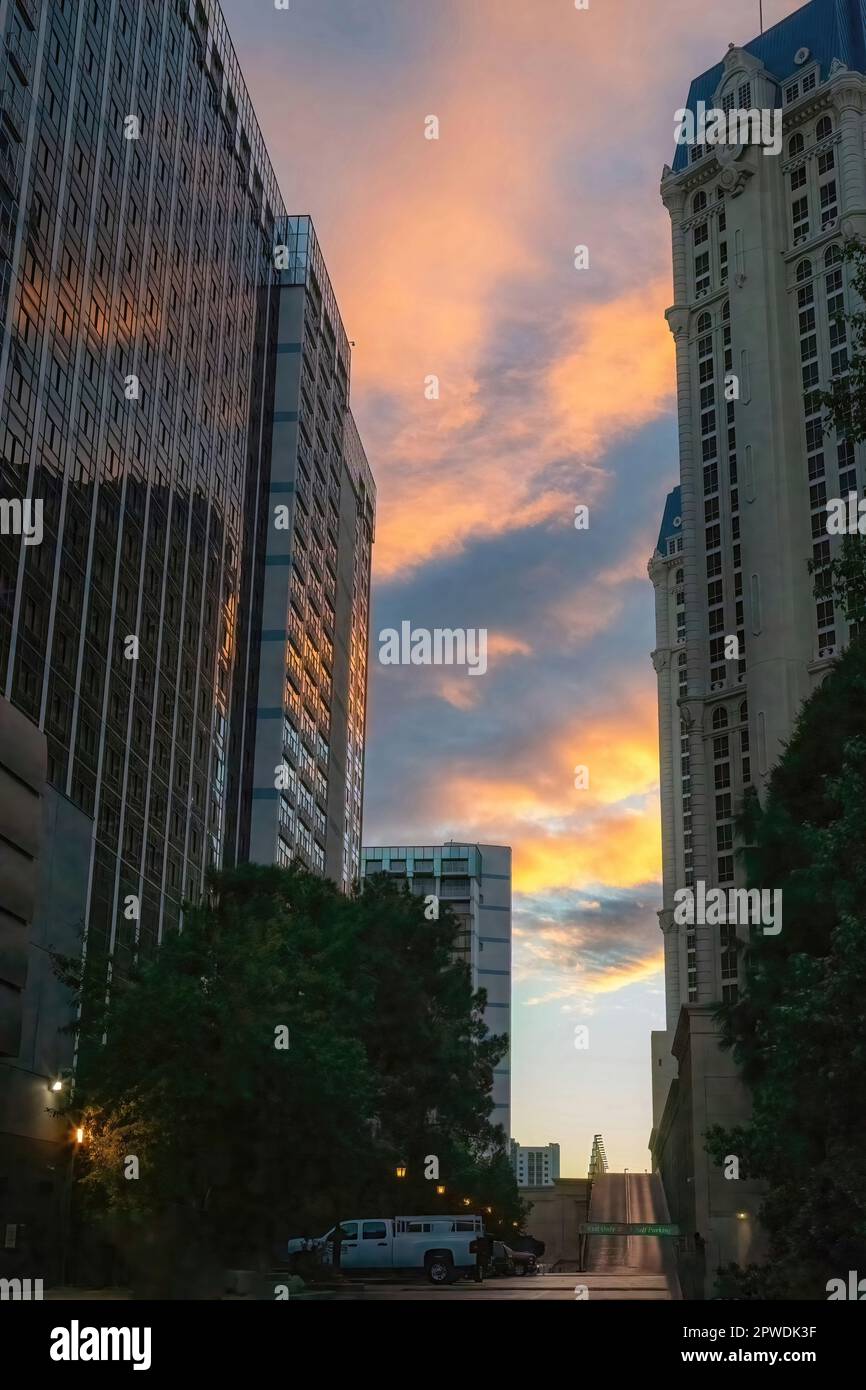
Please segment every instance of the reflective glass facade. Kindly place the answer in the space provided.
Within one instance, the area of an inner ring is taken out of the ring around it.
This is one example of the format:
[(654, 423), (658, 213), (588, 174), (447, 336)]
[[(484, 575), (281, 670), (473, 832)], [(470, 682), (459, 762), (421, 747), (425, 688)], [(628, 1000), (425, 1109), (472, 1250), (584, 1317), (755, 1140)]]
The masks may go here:
[[(374, 491), (367, 467), (342, 454), (348, 411), (349, 351), (309, 219), (288, 219), (220, 11), (211, 2), (115, 0), (0, 0), (0, 501), (6, 501), (0, 538), (0, 691), (47, 735), (49, 782), (94, 821), (85, 915), (88, 944), (111, 950), (120, 969), (179, 922), (182, 898), (198, 896), (207, 868), (249, 855), (252, 775), (259, 690), (273, 644), (261, 625), (278, 626), (271, 589), (271, 459), (278, 459), (274, 485), (284, 484), (281, 318), (298, 298), (311, 325), (298, 366), (313, 375), (316, 411), (301, 431), (308, 495), (296, 503), (295, 534), (307, 544), (280, 573), (305, 594), (294, 625), (287, 598), (281, 624), (301, 646), (282, 645), (281, 702), (313, 763), (298, 769), (306, 796), (295, 810), (307, 834), (292, 841), (312, 866), (347, 882), (360, 839), (360, 808), (344, 857), (344, 818), (331, 815), (334, 795), (345, 805), (345, 770), (331, 765), (333, 737), (333, 648), (362, 640), (352, 605), (339, 609), (337, 557), (353, 572), (360, 517), (366, 550), (362, 565), (365, 606)], [(301, 706), (315, 722), (315, 740), (292, 706), (285, 667), (295, 654), (315, 682), (315, 696), (301, 685)], [(25, 544), (15, 510), (29, 501), (42, 503), (42, 543)], [(353, 791), (363, 750), (363, 694), (356, 685), (351, 775)], [(295, 231), (294, 266), (277, 270), (273, 251)], [(261, 858), (277, 858), (277, 834)]]

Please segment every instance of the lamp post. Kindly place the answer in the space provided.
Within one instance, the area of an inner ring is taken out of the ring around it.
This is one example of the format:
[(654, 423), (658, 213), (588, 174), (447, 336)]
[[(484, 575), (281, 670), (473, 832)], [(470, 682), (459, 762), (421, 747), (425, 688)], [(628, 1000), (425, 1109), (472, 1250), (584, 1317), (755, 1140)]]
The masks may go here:
[(62, 1287), (66, 1284), (68, 1265), (68, 1255), (70, 1239), (72, 1193), (74, 1177), (75, 1158), (79, 1148), (84, 1143), (84, 1130), (82, 1126), (76, 1126), (74, 1133), (74, 1140), (71, 1146), (67, 1175), (63, 1220), (63, 1231), (61, 1253), (61, 1263), (60, 1280)]

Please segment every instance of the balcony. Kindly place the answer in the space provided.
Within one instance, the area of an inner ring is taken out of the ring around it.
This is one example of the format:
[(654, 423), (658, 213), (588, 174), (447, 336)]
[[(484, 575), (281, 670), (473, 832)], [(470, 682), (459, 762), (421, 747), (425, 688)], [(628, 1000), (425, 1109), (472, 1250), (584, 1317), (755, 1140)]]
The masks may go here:
[(444, 899), (456, 899), (469, 900), (471, 891), (471, 886), (469, 878), (441, 879), (440, 896)]

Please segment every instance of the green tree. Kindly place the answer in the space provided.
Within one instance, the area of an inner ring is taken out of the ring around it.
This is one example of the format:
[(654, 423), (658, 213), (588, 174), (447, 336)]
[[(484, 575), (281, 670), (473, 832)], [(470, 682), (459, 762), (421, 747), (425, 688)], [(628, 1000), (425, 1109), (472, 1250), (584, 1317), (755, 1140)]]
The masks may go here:
[[(866, 301), (866, 243), (853, 237), (844, 246), (841, 259), (851, 267), (850, 283), (860, 307), (850, 311), (840, 310), (833, 316), (835, 324), (846, 333), (847, 345), (843, 368), (834, 374), (828, 389), (817, 393), (819, 403), (826, 410), (824, 429), (853, 445), (866, 440), (866, 313), (862, 306)], [(815, 576), (815, 594), (818, 599), (832, 597), (838, 604), (855, 633), (860, 630), (866, 618), (866, 538), (859, 534), (844, 537), (839, 552), (827, 565), (817, 567), (813, 559), (808, 562), (809, 572)]]
[(762, 1179), (767, 1189), (761, 1217), (770, 1239), (770, 1262), (765, 1268), (726, 1269), (720, 1285), (748, 1297), (825, 1297), (826, 1280), (866, 1266), (866, 835), (866, 642), (854, 642), (803, 707), (789, 745), (772, 776), (763, 808), (753, 799), (742, 821), (749, 886), (782, 889), (783, 929), (778, 937), (755, 935), (745, 952), (743, 993), (737, 1004), (720, 1008), (724, 1045), (732, 1048), (753, 1096), (751, 1123), (731, 1130), (716, 1127), (707, 1134), (707, 1149), (719, 1164), (729, 1152), (740, 1155), (742, 1176)]
[[(67, 975), (80, 996), (79, 1079), (73, 1103), (87, 1133), (79, 1164), (85, 1208), (109, 1227), (137, 1276), (176, 1296), (195, 1295), (222, 1266), (269, 1267), (275, 1244), (293, 1233), (319, 1234), (341, 1215), (386, 1214), (397, 1206), (394, 1167), (401, 1159), (417, 1180), (425, 1155), (437, 1155), (445, 1182), (465, 1164), (479, 1204), (493, 1191), (511, 1221), (522, 1216), (515, 1188), (502, 1197), (503, 1136), (488, 1123), (486, 1090), (508, 1040), (487, 1039), (479, 1018), (484, 996), (473, 995), (466, 968), (453, 960), (457, 923), (449, 913), (436, 923), (425, 920), (421, 901), (386, 884), (368, 885), (351, 898), (304, 870), (246, 866), (214, 877), (206, 903), (186, 910), (183, 932), (166, 936), (156, 956), (104, 989), (105, 964), (91, 960), (83, 978)], [(423, 1188), (429, 1207), (435, 1183)]]

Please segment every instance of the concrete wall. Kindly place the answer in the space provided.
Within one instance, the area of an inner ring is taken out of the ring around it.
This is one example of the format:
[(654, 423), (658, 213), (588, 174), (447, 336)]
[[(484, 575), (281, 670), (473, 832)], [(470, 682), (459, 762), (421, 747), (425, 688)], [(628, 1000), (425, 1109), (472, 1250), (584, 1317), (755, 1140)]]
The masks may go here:
[[(50, 1114), (55, 1101), (49, 1083), (72, 1068), (73, 1038), (62, 1030), (73, 1018), (72, 996), (55, 974), (51, 953), (77, 958), (81, 950), (93, 821), (57, 791), (43, 783), (39, 795), (32, 786), (6, 781), (6, 790), (22, 800), (19, 839), (25, 826), (39, 857), (32, 860), (33, 914), (25, 940), (25, 970), (16, 969), (23, 982), (15, 1001), (17, 1032), (14, 1052), (0, 1058), (0, 1233), (0, 1277), (26, 1274), (51, 1280), (58, 1277), (65, 1205), (70, 1123)], [(0, 775), (6, 775), (11, 765), (35, 779), (39, 767), (45, 768), (45, 739), (27, 718), (0, 700)], [(0, 899), (9, 899), (10, 879), (0, 862)], [(3, 800), (7, 836), (14, 803)], [(5, 982), (3, 1006), (8, 1012), (12, 992)]]
[[(672, 1220), (679, 1224), (687, 1239), (680, 1274), (685, 1298), (706, 1298), (713, 1294), (717, 1269), (733, 1262), (743, 1265), (766, 1258), (766, 1238), (757, 1218), (763, 1190), (758, 1182), (724, 1177), (724, 1169), (711, 1161), (704, 1148), (707, 1127), (718, 1124), (728, 1129), (748, 1121), (751, 1111), (750, 1097), (739, 1076), (731, 1053), (720, 1050), (712, 1006), (684, 1006), (673, 1045), (680, 1075), (671, 1086), (662, 1119), (652, 1138), (653, 1167), (660, 1172)], [(695, 1232), (704, 1240), (704, 1257), (701, 1261)]]
[(520, 1198), (532, 1204), (525, 1228), (529, 1234), (545, 1243), (545, 1251), (541, 1262), (549, 1268), (560, 1261), (577, 1266), (579, 1259), (579, 1245), (578, 1226), (588, 1219), (589, 1195), (590, 1184), (587, 1179), (559, 1179), (554, 1185), (535, 1188), (521, 1188)]
[(4, 699), (0, 699), (0, 1057), (15, 1057), (19, 1052), (23, 1019), (23, 993), (26, 984), (30, 925), (35, 911), (41, 835), (40, 797), (44, 789), (47, 764), (47, 747), (45, 737), (29, 719)]

